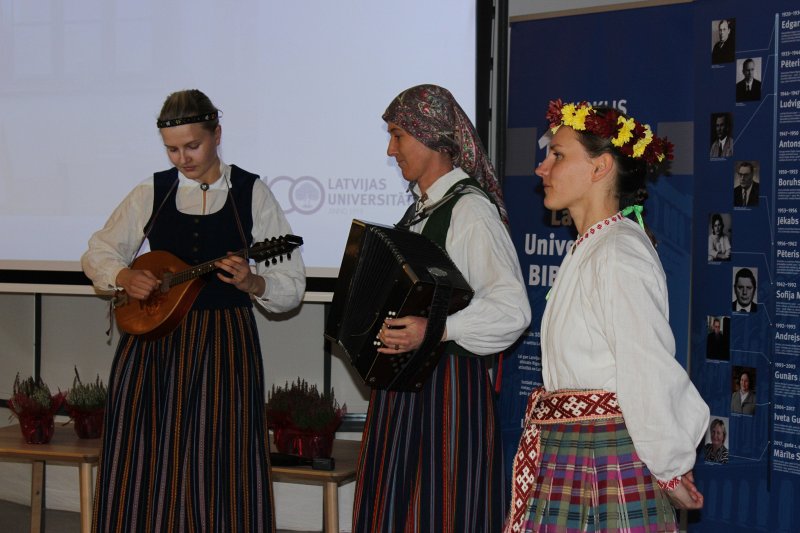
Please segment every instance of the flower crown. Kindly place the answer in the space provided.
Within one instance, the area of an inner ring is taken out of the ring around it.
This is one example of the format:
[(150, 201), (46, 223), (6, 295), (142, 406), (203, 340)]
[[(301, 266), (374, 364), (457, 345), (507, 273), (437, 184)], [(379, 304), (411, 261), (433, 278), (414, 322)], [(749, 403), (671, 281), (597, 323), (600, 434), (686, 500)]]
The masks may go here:
[(654, 135), (650, 127), (624, 115), (615, 109), (606, 109), (601, 116), (587, 101), (565, 104), (559, 99), (549, 102), (546, 118), (553, 133), (562, 125), (568, 126), (577, 131), (585, 131), (601, 137), (608, 138), (615, 147), (624, 155), (635, 159), (642, 158), (649, 164), (654, 165), (661, 162), (665, 159), (673, 160), (673, 144), (666, 139)]

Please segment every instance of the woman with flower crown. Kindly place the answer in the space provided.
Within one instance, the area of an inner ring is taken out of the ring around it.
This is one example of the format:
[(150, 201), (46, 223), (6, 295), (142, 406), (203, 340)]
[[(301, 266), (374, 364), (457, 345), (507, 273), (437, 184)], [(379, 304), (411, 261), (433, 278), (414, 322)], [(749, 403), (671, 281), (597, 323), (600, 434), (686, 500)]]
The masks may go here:
[(704, 499), (693, 483), (692, 471), (697, 447), (708, 426), (709, 410), (675, 358), (675, 344), (668, 320), (668, 302), (665, 275), (642, 215), (647, 172), (671, 157), (672, 143), (653, 134), (649, 127), (610, 108), (595, 108), (585, 102), (565, 105), (560, 101), (551, 102), (547, 117), (552, 133), (548, 153), (535, 172), (543, 181), (546, 209), (568, 209), (580, 235), (560, 266), (558, 277), (550, 292), (541, 324), (543, 387), (531, 393), (526, 412), (524, 430), (514, 462), (512, 501), (505, 531), (677, 531), (674, 508), (699, 509)]

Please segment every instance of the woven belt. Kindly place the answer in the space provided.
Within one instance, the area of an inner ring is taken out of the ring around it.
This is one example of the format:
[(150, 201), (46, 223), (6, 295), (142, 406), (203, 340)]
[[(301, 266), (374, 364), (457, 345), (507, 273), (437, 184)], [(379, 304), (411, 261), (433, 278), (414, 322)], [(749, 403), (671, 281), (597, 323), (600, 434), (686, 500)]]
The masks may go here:
[(512, 486), (512, 505), (504, 528), (504, 533), (516, 533), (521, 531), (527, 510), (527, 505), (537, 477), (540, 463), (540, 431), (539, 426), (544, 425), (591, 420), (608, 419), (622, 416), (615, 393), (601, 390), (561, 390), (550, 393), (546, 393), (543, 387), (539, 387), (530, 394), (525, 414), (525, 424), (513, 465)]

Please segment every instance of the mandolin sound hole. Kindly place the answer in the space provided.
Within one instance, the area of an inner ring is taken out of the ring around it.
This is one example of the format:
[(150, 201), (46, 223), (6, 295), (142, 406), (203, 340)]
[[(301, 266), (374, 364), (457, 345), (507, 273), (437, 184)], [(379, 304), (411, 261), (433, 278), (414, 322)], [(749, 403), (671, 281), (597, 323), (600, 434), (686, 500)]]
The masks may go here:
[(143, 302), (143, 309), (146, 314), (151, 316), (158, 315), (162, 304), (165, 298), (164, 293), (158, 292), (154, 292), (147, 300)]

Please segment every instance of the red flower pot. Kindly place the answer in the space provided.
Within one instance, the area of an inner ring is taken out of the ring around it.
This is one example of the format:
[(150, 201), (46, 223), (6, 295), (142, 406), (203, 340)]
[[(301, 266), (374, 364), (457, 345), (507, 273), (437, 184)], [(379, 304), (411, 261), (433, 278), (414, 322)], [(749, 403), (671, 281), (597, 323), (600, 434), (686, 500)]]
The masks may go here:
[(334, 436), (334, 432), (325, 432), (321, 433), (312, 431), (284, 427), (273, 429), (275, 447), (281, 453), (292, 454), (311, 459), (321, 457), (331, 457)]
[(26, 443), (31, 444), (46, 444), (50, 442), (54, 433), (54, 418), (53, 414), (26, 415), (25, 413), (18, 415), (21, 431)]
[(101, 408), (87, 411), (72, 410), (71, 414), (74, 424), (74, 429), (78, 437), (84, 439), (91, 439), (101, 437), (103, 427), (105, 410)]

